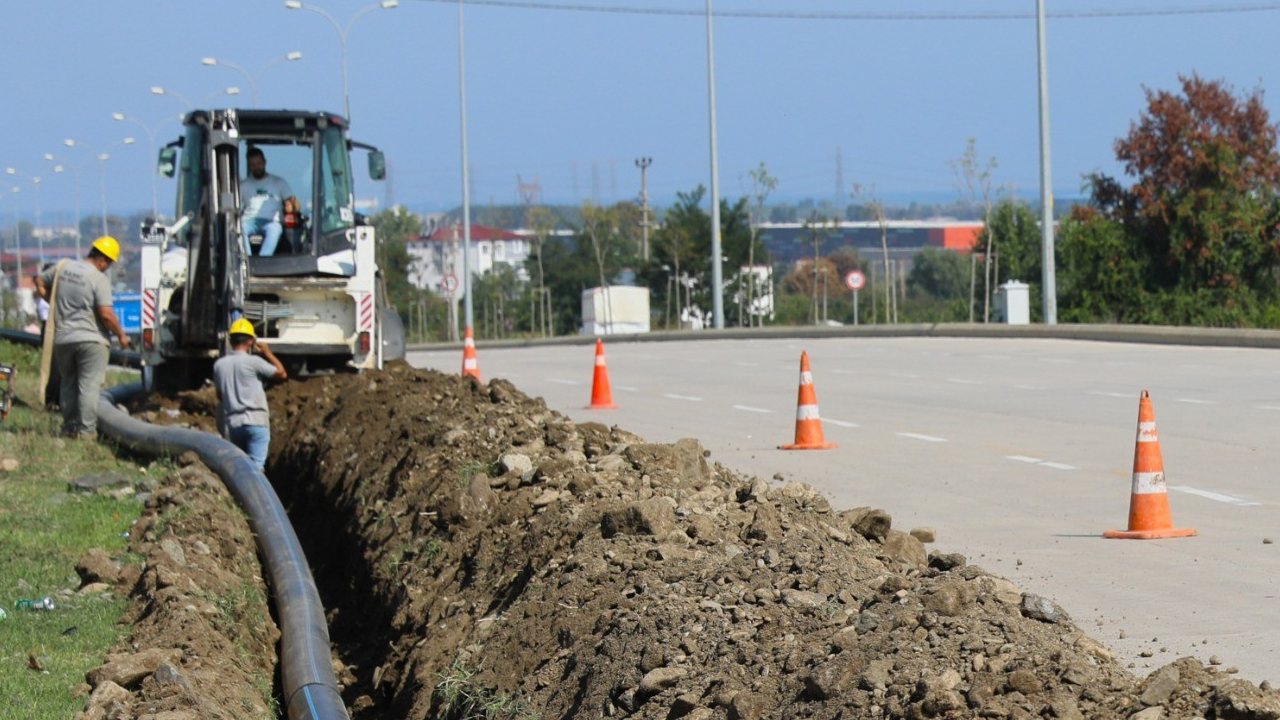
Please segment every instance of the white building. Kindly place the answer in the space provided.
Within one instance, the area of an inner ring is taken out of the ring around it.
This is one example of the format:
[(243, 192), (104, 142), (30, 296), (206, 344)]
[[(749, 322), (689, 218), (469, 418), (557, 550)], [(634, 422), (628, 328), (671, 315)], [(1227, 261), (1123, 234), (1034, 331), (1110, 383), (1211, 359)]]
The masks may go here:
[[(458, 292), (461, 286), (464, 264), (462, 252), (463, 230), (461, 222), (437, 227), (429, 233), (407, 241), (406, 245), (412, 260), (409, 281), (417, 287), (434, 291), (443, 296)], [(470, 226), (471, 244), (468, 261), (473, 276), (480, 276), (500, 264), (513, 266), (521, 279), (528, 280), (524, 265), (531, 252), (531, 243), (527, 236), (518, 233), (475, 224)]]

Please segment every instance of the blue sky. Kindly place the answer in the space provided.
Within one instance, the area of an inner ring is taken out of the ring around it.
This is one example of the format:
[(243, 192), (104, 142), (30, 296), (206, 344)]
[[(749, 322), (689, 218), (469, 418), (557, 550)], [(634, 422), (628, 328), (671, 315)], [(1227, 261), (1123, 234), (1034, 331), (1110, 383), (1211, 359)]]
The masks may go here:
[[(871, 185), (887, 200), (945, 201), (960, 196), (953, 165), (974, 137), (979, 158), (995, 158), (994, 182), (1032, 198), (1039, 190), (1035, 0), (715, 0), (716, 89), (721, 193), (730, 198), (744, 194), (744, 175), (763, 161), (779, 181), (775, 199), (837, 199), (837, 149), (844, 181), (838, 199), (846, 204), (851, 184)], [(25, 173), (0, 183), (0, 223), (15, 210), (33, 216), (37, 200), (47, 220), (71, 213), (75, 194), (72, 173), (53, 174), (45, 152), (79, 168), (81, 213), (95, 213), (104, 193), (111, 212), (130, 212), (151, 206), (153, 157), (146, 129), (111, 118), (118, 111), (148, 127), (160, 144), (178, 136), (177, 116), (193, 105), (250, 105), (250, 81), (233, 67), (201, 65), (207, 55), (241, 66), (255, 81), (258, 107), (343, 111), (341, 43), (335, 26), (318, 13), (285, 9), (284, 0), (8, 0), (0, 4), (0, 165)], [(517, 180), (539, 180), (543, 202), (613, 201), (636, 198), (641, 178), (634, 159), (650, 156), (649, 193), (658, 205), (710, 181), (705, 0), (490, 0), (465, 5), (468, 134), (474, 206), (518, 202)], [(1099, 170), (1118, 176), (1112, 146), (1145, 107), (1143, 88), (1176, 89), (1179, 73), (1226, 80), (1239, 92), (1270, 88), (1280, 75), (1274, 30), (1280, 27), (1280, 2), (1209, 2), (1205, 0), (1047, 0), (1053, 187), (1058, 197), (1079, 195), (1082, 174)], [(422, 209), (454, 208), (461, 200), (458, 70), (458, 5), (451, 0), (401, 0), (398, 8), (368, 12), (351, 25), (346, 45), (354, 138), (383, 148), (390, 160), (391, 183), (359, 185), (360, 196)], [(344, 25), (373, 0), (312, 1)], [(172, 207), (173, 184), (160, 179), (160, 209)], [(91, 150), (63, 146), (66, 137), (112, 157), (100, 164)], [(301, 61), (272, 63), (297, 50)], [(152, 85), (182, 96), (153, 96)], [(1280, 119), (1274, 92), (1266, 103)]]

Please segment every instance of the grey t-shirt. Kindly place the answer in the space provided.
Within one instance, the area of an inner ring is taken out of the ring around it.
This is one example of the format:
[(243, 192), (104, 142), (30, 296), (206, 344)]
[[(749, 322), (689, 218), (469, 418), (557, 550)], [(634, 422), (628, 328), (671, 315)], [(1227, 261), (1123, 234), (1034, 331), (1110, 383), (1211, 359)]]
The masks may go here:
[(272, 378), (276, 372), (276, 367), (262, 357), (243, 351), (234, 351), (216, 360), (213, 369), (213, 380), (220, 397), (221, 416), (226, 427), (237, 427), (246, 425), (269, 426), (269, 412), (263, 380)]
[[(86, 260), (74, 260), (64, 263), (57, 283), (56, 306), (53, 310), (55, 344), (94, 342), (110, 346), (109, 331), (98, 316), (97, 308), (114, 305), (109, 281), (106, 276)], [(57, 266), (41, 274), (45, 286), (52, 289)]]

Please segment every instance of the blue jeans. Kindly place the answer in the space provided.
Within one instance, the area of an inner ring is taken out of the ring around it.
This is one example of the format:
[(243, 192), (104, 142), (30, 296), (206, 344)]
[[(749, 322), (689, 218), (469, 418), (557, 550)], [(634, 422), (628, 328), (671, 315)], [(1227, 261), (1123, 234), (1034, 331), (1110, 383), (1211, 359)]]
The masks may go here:
[(245, 452), (260, 470), (264, 469), (270, 441), (270, 426), (242, 425), (230, 428), (228, 440)]
[(246, 255), (250, 254), (248, 239), (250, 235), (263, 234), (263, 241), (259, 250), (259, 256), (273, 256), (283, 232), (283, 227), (280, 221), (268, 218), (250, 217), (244, 217), (242, 223), (242, 232)]

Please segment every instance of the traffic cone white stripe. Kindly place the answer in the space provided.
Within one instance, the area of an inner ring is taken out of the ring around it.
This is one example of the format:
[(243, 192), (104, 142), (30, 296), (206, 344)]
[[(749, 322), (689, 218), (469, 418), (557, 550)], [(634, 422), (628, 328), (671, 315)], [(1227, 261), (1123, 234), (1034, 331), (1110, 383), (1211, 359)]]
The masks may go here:
[(1156, 430), (1156, 426), (1154, 422), (1142, 422), (1138, 424), (1137, 442), (1158, 442)]
[(799, 383), (802, 385), (813, 385), (812, 373), (809, 371), (801, 371), (799, 379)]
[(473, 358), (469, 358), (464, 360), (464, 369), (471, 370), (478, 368), (478, 364), (477, 359)]
[(1167, 493), (1167, 489), (1164, 472), (1135, 472), (1133, 475), (1132, 494), (1150, 494)]
[(797, 408), (797, 413), (796, 417), (797, 421), (816, 420), (820, 420), (818, 405), (799, 405)]

